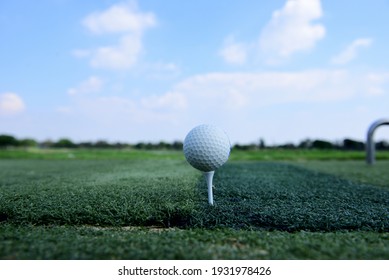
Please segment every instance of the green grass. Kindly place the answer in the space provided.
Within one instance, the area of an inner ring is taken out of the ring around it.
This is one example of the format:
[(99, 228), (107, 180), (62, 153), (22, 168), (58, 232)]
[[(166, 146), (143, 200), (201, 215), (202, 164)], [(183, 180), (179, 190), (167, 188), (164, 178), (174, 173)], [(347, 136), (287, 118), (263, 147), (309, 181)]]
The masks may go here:
[(332, 160), (326, 161), (322, 161), (312, 160), (314, 161), (293, 162), (293, 164), (316, 171), (330, 174), (350, 180), (361, 183), (368, 184), (373, 184), (378, 186), (385, 187), (389, 189), (389, 168), (388, 161), (378, 161), (372, 166), (368, 165), (363, 161), (350, 161), (352, 160), (336, 161)]
[(285, 164), (266, 162), (232, 162), (221, 168), (215, 175), (216, 188), (214, 192), (216, 207), (208, 207), (205, 183), (202, 177), (184, 162), (172, 160), (160, 161), (142, 160), (134, 161), (96, 161), (86, 160), (76, 161), (8, 160), (0, 162), (2, 192), (0, 198), (0, 215), (4, 221), (17, 224), (66, 225), (132, 226), (150, 226), (204, 228), (226, 227), (233, 228), (250, 228), (294, 231), (298, 230), (325, 231), (350, 229), (382, 231), (389, 231), (388, 207), (389, 203), (389, 192), (379, 188), (360, 184)]
[[(367, 167), (363, 161), (348, 160), (344, 154), (342, 160), (333, 161), (311, 160), (297, 156), (291, 161), (282, 162), (247, 160), (247, 151), (239, 155), (247, 161), (239, 161), (239, 156), (233, 152), (231, 161), (215, 173), (214, 184), (215, 207), (208, 207), (206, 186), (201, 174), (186, 163), (181, 153), (152, 151), (128, 155), (135, 151), (125, 151), (123, 156), (114, 155), (113, 151), (97, 151), (88, 156), (86, 151), (77, 151), (85, 155), (83, 160), (78, 153), (68, 161), (64, 158), (33, 159), (28, 151), (26, 160), (21, 156), (0, 160), (0, 259), (258, 259), (389, 259), (389, 182), (388, 177), (389, 161), (381, 160), (373, 167)], [(53, 153), (68, 153), (62, 150)]]
[(121, 149), (67, 149), (63, 148), (55, 149), (26, 148), (27, 149), (17, 148), (11, 148), (7, 149), (0, 149), (0, 159), (67, 159), (71, 160), (78, 159), (92, 159), (96, 160), (109, 159), (154, 159), (152, 160), (161, 159), (184, 159), (183, 153), (180, 151), (158, 150), (151, 150)]
[(85, 224), (118, 226), (129, 225), (147, 225), (156, 224), (168, 226), (178, 213), (183, 217), (187, 216), (194, 208), (195, 185), (198, 180), (196, 172), (180, 161), (168, 160), (162, 161), (140, 160), (136, 161), (110, 160), (93, 161), (89, 160), (68, 161), (58, 160), (6, 160), (0, 162), (0, 174), (2, 191), (0, 195), (0, 217), (8, 222), (16, 223), (80, 225)]
[[(231, 154), (230, 160), (235, 161), (233, 160), (243, 161), (241, 160), (268, 161), (285, 161), (283, 160), (292, 161), (321, 160), (321, 161), (332, 160), (360, 160), (364, 161), (366, 156), (364, 151), (351, 151), (333, 150), (301, 149), (263, 149), (265, 150), (245, 151), (241, 151), (233, 150)], [(376, 156), (377, 160), (389, 160), (389, 151), (377, 151)]]
[[(148, 150), (126, 149), (87, 149), (83, 148), (77, 149), (49, 149), (29, 148), (25, 149), (19, 148), (10, 148), (8, 149), (0, 149), (0, 159), (132, 159), (151, 159), (155, 160), (162, 159), (162, 160), (169, 159), (185, 160), (182, 151), (166, 150)], [(365, 160), (365, 151), (359, 151), (323, 150), (293, 149), (264, 149), (262, 150), (248, 151), (232, 150), (229, 161), (271, 161), (290, 160), (294, 161), (317, 160)], [(376, 156), (377, 160), (389, 160), (389, 151), (377, 151)]]
[(280, 231), (264, 231), (224, 229), (189, 229), (144, 227), (140, 228), (127, 227), (55, 226), (20, 226), (5, 224), (0, 227), (0, 258), (7, 259), (380, 259), (389, 257), (389, 233), (383, 233), (356, 231), (340, 231), (327, 233), (302, 231), (291, 233)]

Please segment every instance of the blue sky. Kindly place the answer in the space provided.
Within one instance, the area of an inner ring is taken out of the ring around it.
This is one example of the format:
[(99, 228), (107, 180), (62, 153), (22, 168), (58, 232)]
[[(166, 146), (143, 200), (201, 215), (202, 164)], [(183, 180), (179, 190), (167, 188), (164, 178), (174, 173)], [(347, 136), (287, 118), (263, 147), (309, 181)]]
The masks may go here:
[[(292, 142), (296, 143), (307, 138), (337, 141), (347, 137), (364, 141), (367, 128), (374, 120), (389, 116), (389, 60), (388, 56), (389, 34), (389, 2), (384, 0), (358, 1), (281, 0), (267, 1), (246, 0), (238, 1), (204, 1), (150, 0), (136, 1), (17, 0), (0, 2), (0, 134), (11, 134), (19, 138), (30, 137), (40, 140), (68, 137), (76, 141), (93, 141), (100, 140), (133, 142), (182, 140), (191, 128), (202, 123), (217, 124), (228, 133), (233, 143), (250, 143), (262, 138), (269, 144)], [(389, 127), (383, 127), (376, 132), (376, 139), (389, 139)]]

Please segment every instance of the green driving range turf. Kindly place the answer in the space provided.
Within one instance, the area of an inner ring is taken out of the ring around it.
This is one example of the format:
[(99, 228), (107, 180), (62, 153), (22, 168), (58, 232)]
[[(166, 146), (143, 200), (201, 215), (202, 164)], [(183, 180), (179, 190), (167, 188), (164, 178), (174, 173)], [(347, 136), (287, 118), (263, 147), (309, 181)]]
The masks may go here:
[[(215, 207), (208, 206), (206, 185), (201, 173), (190, 167), (178, 152), (155, 152), (119, 153), (115, 156), (106, 152), (89, 154), (84, 151), (69, 157), (69, 152), (63, 154), (69, 160), (59, 159), (58, 152), (41, 157), (38, 152), (28, 158), (21, 156), (0, 160), (0, 258), (7, 259), (247, 259), (252, 258), (275, 259), (389, 259), (389, 161), (381, 160), (375, 167), (368, 167), (362, 161), (348, 160), (327, 161), (301, 160), (301, 156), (292, 161), (241, 161), (238, 153), (232, 155), (232, 160), (216, 172), (214, 180)], [(247, 160), (247, 152), (240, 158)]]

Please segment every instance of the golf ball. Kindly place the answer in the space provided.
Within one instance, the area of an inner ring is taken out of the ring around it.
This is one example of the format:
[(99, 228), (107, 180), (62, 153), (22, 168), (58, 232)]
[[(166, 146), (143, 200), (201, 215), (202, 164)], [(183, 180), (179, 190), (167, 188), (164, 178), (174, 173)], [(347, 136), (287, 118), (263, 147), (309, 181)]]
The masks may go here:
[(231, 147), (229, 139), (226, 133), (221, 129), (212, 125), (199, 125), (191, 130), (186, 137), (184, 141), (183, 148), (186, 159), (194, 168), (204, 172), (214, 171), (223, 165), (228, 159), (230, 153)]

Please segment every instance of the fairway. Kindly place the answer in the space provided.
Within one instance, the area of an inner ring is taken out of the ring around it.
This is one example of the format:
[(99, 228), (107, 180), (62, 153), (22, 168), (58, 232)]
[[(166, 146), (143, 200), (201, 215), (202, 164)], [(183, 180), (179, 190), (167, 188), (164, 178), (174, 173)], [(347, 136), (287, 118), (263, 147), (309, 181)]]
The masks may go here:
[(161, 156), (137, 156), (131, 159), (125, 157), (92, 159), (0, 159), (0, 258), (5, 259), (247, 259), (251, 258), (274, 259), (389, 259), (389, 181), (369, 179), (389, 169), (389, 161), (381, 161), (373, 174), (357, 161), (305, 161), (242, 161), (236, 158), (218, 170), (214, 176), (215, 207), (208, 206), (206, 185), (201, 173), (190, 167), (183, 158), (174, 153)]

